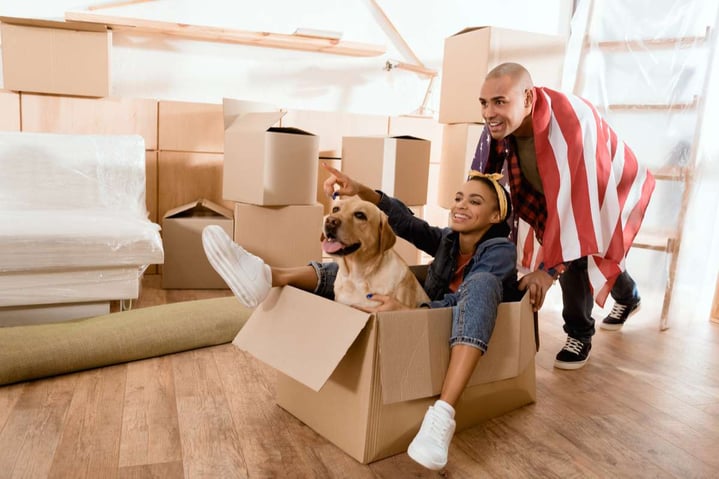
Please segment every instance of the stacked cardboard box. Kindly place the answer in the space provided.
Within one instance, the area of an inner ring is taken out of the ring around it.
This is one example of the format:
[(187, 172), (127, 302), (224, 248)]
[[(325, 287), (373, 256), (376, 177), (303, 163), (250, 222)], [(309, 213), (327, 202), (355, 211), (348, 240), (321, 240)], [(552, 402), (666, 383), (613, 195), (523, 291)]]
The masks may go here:
[(513, 30), (487, 26), (467, 28), (445, 39), (439, 112), (439, 121), (444, 127), (438, 196), (438, 203), (445, 208), (450, 208), (454, 191), (466, 178), (484, 122), (479, 101), (480, 92), (486, 73), (502, 62), (514, 62), (522, 64), (529, 70), (535, 85), (560, 89), (566, 39), (560, 36)]
[(234, 240), (252, 253), (261, 257), (269, 264), (280, 267), (300, 266), (312, 261), (321, 261), (322, 255), (319, 237), (324, 209), (317, 201), (319, 138), (310, 132), (294, 127), (276, 127), (285, 113), (261, 108), (256, 105), (232, 99), (223, 99), (224, 130), (224, 161), (222, 189), (224, 199), (234, 202)]

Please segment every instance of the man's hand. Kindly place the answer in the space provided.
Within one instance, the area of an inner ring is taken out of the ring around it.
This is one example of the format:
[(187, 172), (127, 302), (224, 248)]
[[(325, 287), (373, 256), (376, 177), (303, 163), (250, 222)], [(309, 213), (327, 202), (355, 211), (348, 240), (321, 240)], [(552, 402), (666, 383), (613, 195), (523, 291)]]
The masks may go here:
[(537, 270), (526, 275), (521, 278), (518, 286), (521, 291), (528, 290), (530, 297), (530, 302), (535, 313), (542, 307), (547, 292), (553, 283), (553, 278), (547, 273), (541, 270)]
[(386, 295), (372, 294), (368, 295), (368, 299), (381, 303), (375, 307), (367, 307), (355, 305), (355, 308), (368, 313), (374, 313), (386, 311), (408, 310), (412, 308), (399, 302), (395, 297)]

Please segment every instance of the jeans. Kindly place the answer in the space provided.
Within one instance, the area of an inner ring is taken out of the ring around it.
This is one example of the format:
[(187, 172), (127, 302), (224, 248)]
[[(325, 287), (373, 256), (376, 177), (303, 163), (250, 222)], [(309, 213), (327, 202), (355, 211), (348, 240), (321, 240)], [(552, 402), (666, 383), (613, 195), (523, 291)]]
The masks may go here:
[[(565, 272), (560, 276), (559, 281), (562, 290), (563, 306), (564, 331), (571, 337), (585, 343), (591, 343), (591, 339), (595, 332), (595, 321), (591, 315), (594, 301), (587, 271), (587, 257), (583, 257), (569, 263)], [(636, 284), (625, 270), (618, 277), (611, 291), (612, 298), (617, 302), (623, 304), (634, 304), (640, 300)]]
[[(499, 278), (492, 273), (482, 272), (476, 272), (466, 277), (455, 294), (444, 296), (451, 299), (449, 306), (452, 310), (452, 327), (450, 339), (450, 347), (459, 344), (468, 345), (479, 349), (485, 354), (496, 322), (498, 305), (502, 301), (503, 287)], [(318, 283), (314, 293), (329, 299), (334, 299), (333, 285), (339, 266), (335, 263), (321, 263), (313, 262), (309, 264), (314, 268), (318, 278)]]

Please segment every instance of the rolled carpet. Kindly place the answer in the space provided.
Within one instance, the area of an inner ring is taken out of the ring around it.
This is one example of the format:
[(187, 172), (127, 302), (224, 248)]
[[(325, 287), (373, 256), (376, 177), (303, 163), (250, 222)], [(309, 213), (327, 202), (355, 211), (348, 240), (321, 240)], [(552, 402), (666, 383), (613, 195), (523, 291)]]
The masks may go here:
[(115, 364), (231, 342), (250, 315), (251, 310), (242, 306), (233, 296), (167, 304), (109, 314), (80, 320), (0, 328), (0, 385)]

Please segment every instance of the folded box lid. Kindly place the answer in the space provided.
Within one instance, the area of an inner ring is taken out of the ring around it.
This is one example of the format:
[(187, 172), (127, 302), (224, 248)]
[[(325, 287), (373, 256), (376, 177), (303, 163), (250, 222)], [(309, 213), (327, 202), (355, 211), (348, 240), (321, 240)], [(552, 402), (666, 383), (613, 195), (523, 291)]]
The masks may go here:
[(164, 215), (163, 219), (180, 217), (199, 216), (220, 216), (231, 219), (233, 218), (233, 211), (230, 209), (203, 198), (177, 207), (167, 211)]
[(79, 22), (60, 20), (39, 19), (33, 18), (18, 17), (0, 16), (0, 22), (8, 24), (23, 26), (47, 28), (52, 28), (69, 30), (82, 31), (107, 32), (108, 28), (107, 25), (91, 22)]
[(347, 306), (292, 287), (273, 288), (270, 294), (255, 310), (233, 341), (234, 345), (312, 389), (318, 392), (329, 378), (367, 322), (372, 315)]

